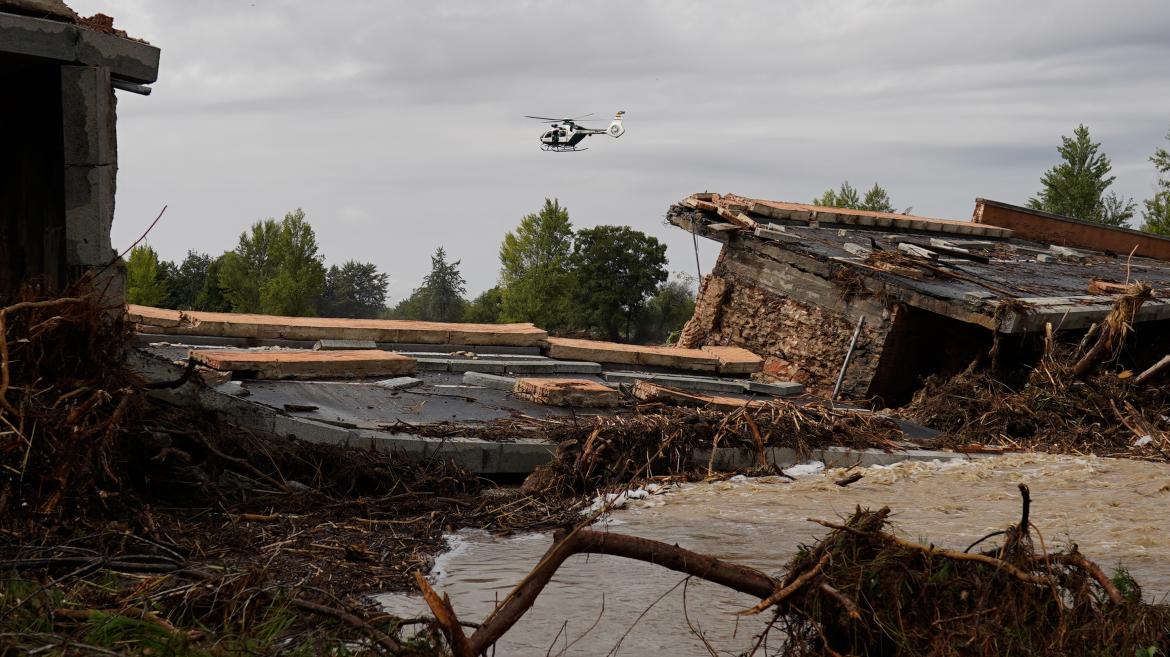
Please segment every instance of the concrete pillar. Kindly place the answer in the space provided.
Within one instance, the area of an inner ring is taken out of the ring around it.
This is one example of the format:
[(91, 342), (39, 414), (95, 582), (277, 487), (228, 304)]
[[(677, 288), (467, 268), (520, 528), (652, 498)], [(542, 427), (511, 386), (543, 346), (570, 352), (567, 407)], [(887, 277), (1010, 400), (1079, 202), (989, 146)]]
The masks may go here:
[(116, 101), (110, 81), (110, 70), (106, 66), (61, 66), (62, 110), (64, 149), (65, 253), (71, 279), (78, 277), (87, 271), (105, 269), (102, 286), (107, 288), (107, 299), (120, 302), (123, 297), (124, 275), (121, 266), (109, 266), (117, 256), (111, 245), (111, 230), (114, 212), (117, 166)]

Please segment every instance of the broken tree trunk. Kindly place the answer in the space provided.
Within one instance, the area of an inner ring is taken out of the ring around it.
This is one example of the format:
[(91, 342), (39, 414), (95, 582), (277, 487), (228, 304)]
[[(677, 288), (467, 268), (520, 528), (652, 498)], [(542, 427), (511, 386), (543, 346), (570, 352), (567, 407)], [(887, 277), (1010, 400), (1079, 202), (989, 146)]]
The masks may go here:
[(447, 635), (455, 638), (452, 647), (455, 657), (472, 657), (483, 654), (531, 608), (539, 595), (565, 560), (576, 554), (606, 554), (647, 562), (722, 585), (737, 591), (766, 600), (780, 588), (779, 582), (760, 571), (657, 541), (632, 536), (581, 529), (555, 534), (553, 544), (538, 564), (469, 638), (462, 640), (462, 630), (448, 602), (432, 592), (424, 597)]
[(1100, 363), (1113, 357), (1123, 342), (1125, 335), (1129, 330), (1134, 317), (1144, 302), (1152, 297), (1152, 287), (1143, 283), (1131, 285), (1128, 292), (1118, 298), (1110, 314), (1103, 323), (1096, 342), (1090, 350), (1073, 366), (1072, 375), (1077, 378), (1082, 378), (1095, 370)]

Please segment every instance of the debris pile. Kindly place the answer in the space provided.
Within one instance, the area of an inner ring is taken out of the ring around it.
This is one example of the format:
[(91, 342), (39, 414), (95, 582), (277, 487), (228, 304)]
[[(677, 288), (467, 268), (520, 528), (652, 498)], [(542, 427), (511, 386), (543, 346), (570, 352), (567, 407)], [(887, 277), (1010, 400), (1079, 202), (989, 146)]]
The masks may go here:
[(1027, 489), (1021, 486), (1025, 494), (1025, 509), (1020, 523), (980, 540), (1001, 536), (1003, 544), (992, 548), (979, 541), (961, 552), (909, 541), (885, 530), (891, 510), (858, 511), (843, 524), (821, 522), (834, 531), (794, 559), (778, 590), (752, 610), (758, 612), (775, 604), (779, 615), (776, 626), (788, 635), (782, 655), (881, 655), (914, 657), (956, 655), (1049, 655), (1150, 654), (1170, 648), (1170, 606), (1143, 603), (1140, 587), (1121, 570), (1110, 577), (1072, 545), (1067, 551), (1055, 552), (1028, 528)]
[[(121, 359), (128, 332), (118, 314), (100, 306), (96, 294), (82, 293), (66, 298), (22, 302), (0, 309), (0, 579), (0, 654), (213, 654), (260, 653), (365, 654), (402, 653), (405, 647), (393, 638), (403, 620), (378, 612), (360, 593), (406, 586), (412, 571), (429, 569), (433, 555), (445, 548), (444, 532), (468, 526), (503, 532), (561, 526), (579, 516), (574, 504), (549, 505), (512, 491), (485, 491), (478, 479), (447, 461), (413, 463), (395, 454), (260, 436), (223, 423), (211, 413), (170, 406), (151, 397)], [(190, 371), (173, 385), (203, 385)]]
[(1089, 330), (1077, 344), (1056, 344), (1050, 336), (1046, 353), (1039, 363), (1020, 377), (1008, 376), (975, 365), (949, 379), (930, 378), (904, 413), (910, 419), (944, 432), (937, 444), (963, 450), (1027, 449), (1152, 459), (1170, 461), (1170, 389), (1158, 378), (1168, 372), (1156, 369), (1161, 362), (1136, 374), (1120, 363), (1133, 316), (1150, 293), (1149, 286), (1135, 285), (1117, 300), (1114, 311), (1097, 327)]
[(657, 404), (640, 405), (634, 413), (610, 416), (541, 421), (539, 431), (559, 445), (553, 461), (537, 469), (524, 483), (524, 490), (531, 494), (556, 498), (591, 493), (601, 487), (665, 475), (701, 478), (712, 475), (711, 466), (716, 447), (739, 447), (756, 451), (758, 467), (768, 469), (767, 448), (787, 446), (803, 457), (814, 448), (833, 446), (900, 450), (901, 428), (888, 418), (836, 409), (820, 404), (799, 405), (783, 400), (771, 400), (737, 408), (731, 412), (710, 408), (682, 408)]

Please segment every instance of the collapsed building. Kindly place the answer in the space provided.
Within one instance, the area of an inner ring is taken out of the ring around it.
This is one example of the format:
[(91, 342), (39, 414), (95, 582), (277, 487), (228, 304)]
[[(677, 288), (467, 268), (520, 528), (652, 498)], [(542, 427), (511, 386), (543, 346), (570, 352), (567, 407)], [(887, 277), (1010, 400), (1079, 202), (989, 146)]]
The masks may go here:
[(1037, 356), (1046, 331), (1082, 331), (1105, 318), (1112, 308), (1115, 294), (1127, 283), (1140, 280), (1154, 287), (1154, 298), (1143, 305), (1134, 320), (1136, 330), (1150, 336), (1166, 335), (1170, 322), (1170, 240), (1138, 231), (1108, 227), (978, 198), (973, 221), (956, 221), (701, 193), (693, 195), (670, 207), (667, 219), (673, 225), (724, 245), (711, 274), (702, 281), (694, 315), (682, 331), (679, 347), (740, 346), (766, 359), (760, 377), (799, 381), (815, 393), (874, 399), (879, 406), (905, 403), (927, 376), (955, 374), (977, 360), (996, 356), (1018, 362)]
[(114, 212), (117, 160), (115, 88), (146, 94), (157, 77), (160, 50), (114, 29), (112, 19), (101, 15), (82, 19), (60, 0), (0, 0), (0, 83), (9, 94), (0, 107), (4, 146), (0, 150), (0, 300), (15, 297), (21, 284), (34, 283), (46, 290), (61, 290), (87, 272), (104, 272), (111, 299), (120, 300), (121, 288), (110, 233)]

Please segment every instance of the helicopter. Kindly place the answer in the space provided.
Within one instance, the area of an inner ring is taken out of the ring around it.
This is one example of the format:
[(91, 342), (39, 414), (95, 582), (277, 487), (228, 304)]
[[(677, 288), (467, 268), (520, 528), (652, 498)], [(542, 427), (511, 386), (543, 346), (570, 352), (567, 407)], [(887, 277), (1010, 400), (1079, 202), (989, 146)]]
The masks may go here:
[(571, 152), (588, 150), (577, 146), (588, 136), (603, 134), (608, 134), (615, 139), (621, 137), (625, 131), (622, 122), (624, 111), (618, 111), (610, 125), (605, 129), (583, 127), (576, 122), (592, 115), (589, 114), (574, 118), (564, 118), (558, 119), (546, 117), (526, 116), (528, 118), (544, 121), (551, 123), (550, 129), (541, 134), (540, 141), (542, 150), (554, 152)]

